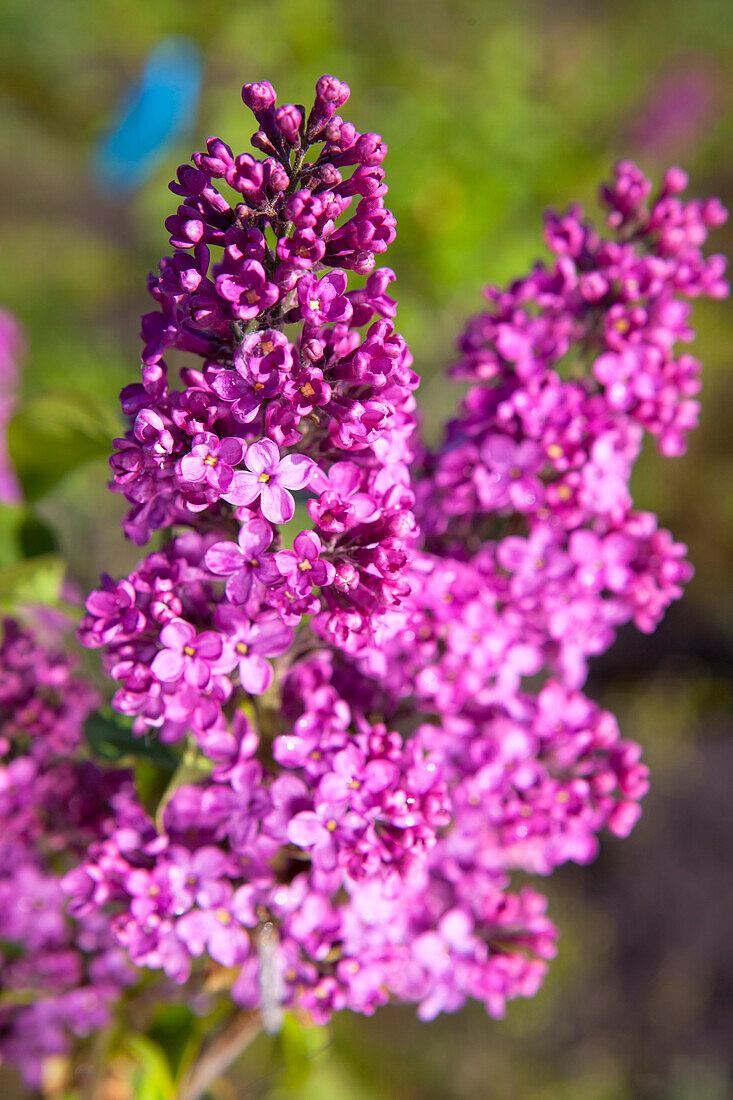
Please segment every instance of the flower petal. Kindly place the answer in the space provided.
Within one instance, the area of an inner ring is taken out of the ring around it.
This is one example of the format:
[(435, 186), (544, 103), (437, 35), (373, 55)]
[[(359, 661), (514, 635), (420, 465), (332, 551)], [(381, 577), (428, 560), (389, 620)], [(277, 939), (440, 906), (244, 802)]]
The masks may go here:
[(325, 839), (327, 832), (317, 815), (312, 811), (302, 811), (294, 816), (288, 825), (287, 831), (288, 839), (299, 847), (308, 848)]
[(244, 556), (236, 544), (232, 542), (222, 541), (211, 546), (205, 553), (204, 562), (207, 568), (213, 573), (220, 576), (226, 576), (241, 570), (245, 562)]
[(293, 628), (285, 624), (279, 619), (260, 621), (254, 626), (252, 636), (252, 645), (261, 654), (270, 657), (277, 656), (285, 652), (292, 643), (294, 635)]
[(264, 472), (271, 472), (277, 466), (280, 457), (277, 445), (269, 439), (263, 439), (250, 445), (246, 455), (246, 467), (255, 474), (259, 475)]
[(272, 666), (258, 654), (252, 654), (242, 659), (239, 663), (239, 673), (241, 683), (245, 690), (254, 695), (263, 694), (271, 684), (274, 677)]
[(180, 618), (176, 618), (169, 621), (162, 629), (160, 635), (160, 640), (163, 645), (174, 650), (181, 650), (194, 639), (196, 632), (194, 627), (186, 621)]
[(158, 680), (167, 683), (176, 681), (180, 678), (184, 665), (184, 658), (183, 653), (172, 649), (165, 649), (158, 652), (154, 657), (150, 667), (153, 674)]
[(316, 468), (314, 461), (305, 455), (298, 454), (287, 455), (280, 461), (277, 472), (278, 481), (287, 488), (294, 489), (302, 488), (309, 483)]
[(255, 500), (261, 491), (262, 485), (255, 474), (250, 472), (235, 471), (231, 484), (223, 499), (236, 506), (240, 506), (248, 504)]
[(255, 518), (248, 523), (241, 526), (238, 538), (238, 542), (243, 555), (249, 560), (267, 549), (272, 541), (273, 533), (269, 524), (263, 520)]
[(264, 517), (274, 523), (284, 523), (290, 520), (295, 512), (295, 503), (292, 495), (288, 490), (277, 484), (265, 483), (262, 487), (260, 508)]

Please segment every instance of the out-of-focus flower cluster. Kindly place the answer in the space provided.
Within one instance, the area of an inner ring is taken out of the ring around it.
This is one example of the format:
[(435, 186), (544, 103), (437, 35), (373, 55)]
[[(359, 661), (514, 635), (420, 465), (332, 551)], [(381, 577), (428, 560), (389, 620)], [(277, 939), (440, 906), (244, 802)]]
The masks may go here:
[[(690, 338), (688, 297), (725, 294), (722, 259), (700, 253), (708, 229), (724, 219), (719, 203), (683, 203), (684, 174), (672, 169), (651, 205), (649, 181), (626, 162), (603, 192), (613, 236), (605, 240), (577, 208), (547, 217), (546, 239), (556, 259), (505, 289), (488, 288), (489, 310), (468, 323), (454, 374), (473, 385), (435, 454), (416, 439), (410, 353), (392, 325), (391, 270), (371, 268), (395, 232), (383, 202), (383, 143), (336, 116), (349, 89), (324, 76), (311, 111), (276, 104), (270, 84), (246, 85), (242, 94), (261, 127), (252, 142), (266, 157), (236, 156), (216, 138), (171, 187), (185, 201), (168, 225), (176, 252), (150, 285), (160, 309), (144, 319), (143, 382), (121, 395), (133, 424), (112, 461), (115, 487), (132, 503), (125, 530), (140, 543), (158, 528), (174, 528), (170, 540), (120, 583), (108, 578), (89, 598), (79, 638), (104, 652), (105, 668), (118, 686), (112, 703), (143, 734), (195, 748), (203, 777), (176, 787), (159, 812), (94, 844), (83, 867), (66, 881), (73, 913), (110, 912), (116, 938), (135, 962), (184, 983), (202, 955), (231, 971), (231, 998), (276, 1023), (281, 1005), (305, 1006), (318, 1021), (345, 1007), (367, 1014), (389, 999), (416, 1002), (425, 1020), (475, 998), (499, 1016), (509, 998), (535, 993), (557, 941), (540, 893), (510, 891), (513, 870), (547, 874), (566, 860), (591, 861), (603, 827), (623, 837), (634, 826), (648, 781), (638, 746), (621, 738), (614, 718), (582, 694), (588, 658), (606, 650), (623, 622), (651, 631), (691, 573), (683, 547), (632, 504), (628, 480), (646, 428), (667, 454), (678, 454), (697, 416), (698, 362), (675, 345)], [(163, 355), (173, 348), (202, 357), (200, 368), (184, 367), (181, 391), (169, 390)], [(351, 290), (347, 271), (369, 276)]]
[(98, 841), (135, 810), (133, 782), (129, 773), (101, 769), (82, 757), (83, 723), (101, 701), (87, 683), (75, 673), (73, 660), (43, 643), (12, 619), (5, 620), (0, 648), (0, 1061), (18, 1065), (30, 1083), (39, 1085), (45, 1058), (67, 1053), (74, 1039), (84, 1038), (104, 1025), (122, 989), (131, 983), (135, 974), (112, 935), (108, 919), (100, 910), (74, 922), (65, 913), (66, 899), (61, 887), (62, 876), (85, 858), (91, 844)]
[[(472, 386), (435, 453), (417, 438), (412, 358), (393, 324), (392, 271), (373, 266), (394, 236), (394, 219), (384, 206), (384, 145), (377, 134), (360, 134), (336, 113), (349, 96), (346, 84), (323, 76), (312, 109), (277, 103), (270, 84), (245, 85), (242, 97), (257, 119), (253, 158), (212, 138), (170, 186), (182, 203), (167, 223), (174, 251), (149, 284), (158, 308), (143, 319), (143, 379), (121, 393), (130, 427), (112, 459), (113, 487), (131, 503), (124, 530), (140, 546), (161, 530), (165, 539), (122, 581), (107, 577), (88, 599), (78, 638), (98, 650), (115, 688), (112, 704), (138, 737), (161, 741), (183, 760), (158, 807), (110, 799), (116, 822), (100, 831), (62, 885), (81, 927), (102, 919), (136, 966), (164, 972), (175, 983), (218, 963), (220, 985), (237, 1005), (259, 1008), (273, 1030), (284, 1006), (299, 1006), (321, 1022), (343, 1007), (368, 1014), (390, 999), (416, 1003), (423, 1020), (476, 999), (498, 1017), (510, 998), (535, 994), (558, 939), (541, 893), (511, 885), (513, 871), (548, 874), (565, 861), (593, 859), (601, 829), (625, 836), (635, 824), (648, 779), (637, 745), (621, 738), (615, 719), (582, 693), (589, 658), (606, 650), (624, 622), (651, 631), (690, 575), (684, 548), (632, 503), (628, 481), (646, 429), (666, 454), (678, 454), (696, 418), (699, 363), (675, 346), (691, 339), (688, 297), (725, 294), (722, 258), (701, 255), (707, 232), (725, 216), (717, 202), (683, 202), (684, 175), (671, 169), (656, 200), (638, 168), (625, 162), (603, 192), (612, 237), (604, 239), (577, 207), (548, 217), (546, 238), (555, 259), (504, 289), (488, 288), (489, 310), (468, 323), (454, 373)], [(170, 389), (166, 361), (180, 362), (181, 389)]]

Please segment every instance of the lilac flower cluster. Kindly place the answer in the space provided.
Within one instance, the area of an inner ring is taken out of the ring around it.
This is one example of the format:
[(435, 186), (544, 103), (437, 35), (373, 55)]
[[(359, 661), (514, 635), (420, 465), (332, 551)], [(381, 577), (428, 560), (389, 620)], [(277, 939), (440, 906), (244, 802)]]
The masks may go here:
[[(550, 267), (541, 264), (508, 288), (487, 288), (491, 308), (470, 321), (460, 341), (462, 356), (451, 373), (472, 383), (458, 417), (447, 425), (445, 446), (427, 461), (429, 476), (422, 484), (421, 522), (431, 548), (465, 559), (469, 552), (485, 611), (478, 609), (470, 592), (462, 622), (479, 624), (483, 648), (493, 647), (494, 656), (474, 651), (473, 661), (489, 668), (493, 659), (498, 680), (551, 667), (573, 688), (583, 685), (589, 657), (607, 650), (619, 626), (632, 620), (641, 631), (652, 631), (691, 575), (684, 548), (648, 514), (634, 509), (628, 482), (646, 430), (656, 437), (664, 455), (682, 453), (687, 432), (697, 423), (700, 363), (675, 345), (692, 339), (689, 298), (725, 295), (724, 257), (701, 254), (709, 227), (719, 225), (727, 216), (717, 200), (684, 202), (678, 197), (687, 180), (679, 168), (668, 171), (658, 198), (648, 203), (652, 185), (632, 163), (623, 162), (601, 193), (615, 237), (606, 240), (575, 205), (563, 216), (549, 212), (544, 236), (556, 259)], [(461, 632), (456, 643), (449, 641), (440, 663), (463, 661)]]
[(129, 774), (102, 770), (80, 756), (84, 720), (100, 703), (95, 691), (75, 673), (73, 660), (43, 644), (12, 620), (5, 620), (0, 651), (0, 1061), (18, 1066), (30, 1084), (39, 1085), (45, 1058), (69, 1052), (74, 1038), (83, 1038), (104, 1025), (121, 990), (132, 982), (134, 973), (111, 935), (107, 918), (99, 911), (74, 924), (65, 915), (66, 898), (61, 886), (62, 874), (85, 858), (90, 845), (121, 819), (126, 804), (133, 804), (134, 789)]
[(22, 344), (21, 334), (17, 323), (13, 317), (4, 310), (0, 310), (0, 504), (11, 504), (20, 499), (20, 488), (7, 450), (6, 431), (14, 409), (18, 370), (18, 365)]
[[(511, 887), (512, 871), (548, 874), (564, 861), (591, 861), (604, 827), (623, 837), (634, 826), (648, 781), (638, 746), (621, 738), (614, 718), (582, 694), (588, 658), (605, 650), (625, 621), (651, 631), (690, 573), (682, 547), (632, 504), (628, 480), (645, 429), (658, 437), (663, 453), (677, 453), (695, 419), (699, 364), (673, 347), (691, 336), (684, 297), (724, 294), (721, 259), (700, 253), (707, 229), (723, 219), (719, 204), (681, 202), (682, 173), (668, 172), (660, 198), (647, 206), (650, 184), (628, 163), (604, 192), (615, 237), (604, 241), (577, 209), (548, 218), (547, 239), (557, 259), (504, 290), (489, 288), (490, 311), (468, 324), (456, 373), (474, 383), (438, 452), (431, 453), (417, 440), (410, 355), (393, 326), (392, 271), (372, 267), (395, 233), (383, 203), (385, 147), (377, 135), (360, 135), (336, 114), (349, 90), (333, 77), (322, 77), (312, 109), (277, 104), (270, 84), (245, 85), (242, 96), (258, 121), (252, 145), (265, 156), (236, 155), (216, 137), (170, 187), (184, 202), (167, 224), (175, 251), (150, 284), (159, 308), (144, 319), (143, 381), (121, 394), (131, 425), (112, 460), (114, 484), (131, 504), (124, 530), (138, 544), (165, 528), (169, 539), (119, 582), (109, 577), (88, 598), (78, 637), (99, 650), (116, 690), (112, 703), (136, 733), (181, 746), (182, 764), (157, 810), (124, 806), (116, 827), (91, 844), (84, 863), (63, 881), (72, 912), (85, 922), (103, 911), (132, 961), (182, 983), (208, 959), (236, 1004), (261, 1008), (266, 1026), (276, 1027), (281, 1007), (297, 1004), (321, 1022), (343, 1007), (368, 1014), (390, 999), (416, 1003), (423, 1020), (476, 999), (498, 1017), (510, 998), (535, 994), (558, 938), (540, 893)], [(182, 390), (170, 390), (164, 356), (169, 350), (201, 357), (181, 370)]]

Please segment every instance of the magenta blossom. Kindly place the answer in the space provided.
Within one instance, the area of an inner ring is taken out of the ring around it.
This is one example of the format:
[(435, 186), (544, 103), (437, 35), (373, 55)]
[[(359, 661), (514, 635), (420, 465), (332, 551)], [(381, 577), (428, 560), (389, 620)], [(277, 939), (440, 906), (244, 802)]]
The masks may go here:
[[(544, 235), (553, 257), (505, 287), (488, 287), (484, 310), (467, 324), (454, 373), (469, 385), (435, 449), (420, 439), (411, 353), (395, 327), (390, 270), (369, 272), (394, 235), (394, 218), (385, 208), (384, 142), (336, 115), (349, 89), (325, 75), (312, 110), (281, 104), (267, 81), (243, 89), (257, 120), (253, 154), (236, 154), (217, 137), (179, 169), (171, 190), (183, 200), (169, 226), (174, 250), (149, 282), (160, 313), (144, 322), (147, 363), (139, 383), (123, 393), (123, 410), (133, 423), (117, 446), (114, 485), (130, 506), (124, 529), (140, 543), (159, 530), (169, 536), (130, 572), (126, 587), (90, 602), (80, 637), (104, 650), (104, 666), (116, 688), (112, 703), (159, 752), (186, 762), (187, 783), (174, 782), (153, 818), (135, 798), (133, 777), (123, 780), (130, 796), (102, 798), (102, 836), (74, 840), (84, 868), (64, 882), (74, 913), (105, 921), (135, 964), (184, 981), (200, 954), (240, 971), (222, 999), (256, 1011), (276, 1030), (282, 1010), (307, 1011), (320, 1022), (342, 1008), (369, 1014), (388, 1000), (414, 1002), (425, 1019), (476, 998), (498, 1017), (510, 998), (535, 994), (557, 938), (541, 897), (512, 879), (593, 858), (603, 828), (623, 836), (634, 825), (648, 780), (638, 745), (622, 740), (614, 719), (580, 692), (590, 659), (606, 650), (626, 622), (651, 631), (691, 574), (683, 546), (632, 503), (629, 485), (645, 430), (657, 436), (663, 453), (678, 451), (697, 416), (698, 362), (674, 348), (691, 337), (689, 298), (725, 295), (724, 260), (701, 251), (708, 231), (725, 216), (719, 204), (677, 199), (685, 181), (673, 170), (657, 193), (634, 165), (621, 164), (604, 194), (613, 231), (593, 226), (580, 206), (548, 215)], [(65, 721), (73, 694), (43, 662), (41, 691), (28, 691), (24, 641), (9, 639), (0, 673), (0, 811), (0, 867), (12, 868), (36, 824), (25, 803), (43, 797), (42, 751), (51, 758), (54, 801), (77, 810), (53, 754), (80, 739), (79, 725)], [(0, 944), (22, 919), (12, 891), (46, 900), (19, 876), (0, 874)], [(308, 506), (295, 513), (294, 490), (308, 487)], [(0, 987), (17, 962), (0, 960)], [(168, 380), (167, 348), (181, 378)], [(8, 1044), (2, 1009), (0, 1058)]]
[(224, 605), (218, 611), (217, 622), (226, 633), (228, 642), (233, 655), (232, 664), (237, 663), (241, 685), (249, 694), (263, 694), (271, 684), (274, 674), (271, 664), (265, 658), (279, 656), (289, 648), (293, 639), (293, 630), (277, 617), (263, 617), (252, 623), (240, 610)]
[(255, 518), (241, 526), (237, 545), (229, 541), (217, 542), (207, 550), (204, 561), (213, 574), (227, 577), (225, 592), (231, 603), (240, 606), (246, 603), (257, 582), (266, 585), (278, 579), (280, 575), (276, 563), (276, 555), (264, 553), (272, 542), (273, 533), (270, 525), (263, 520)]
[(287, 455), (281, 459), (277, 445), (267, 438), (248, 447), (246, 458), (247, 472), (238, 472), (233, 479), (230, 491), (225, 495), (225, 499), (236, 506), (248, 505), (260, 497), (260, 507), (264, 517), (274, 523), (284, 523), (291, 519), (295, 511), (295, 501), (290, 490), (302, 488), (308, 484), (314, 472), (315, 464), (311, 458), (301, 454)]
[(212, 382), (212, 388), (216, 394), (230, 405), (232, 416), (241, 423), (245, 424), (254, 420), (264, 401), (276, 395), (280, 388), (279, 376), (275, 373), (251, 380), (234, 370), (222, 370)]
[(340, 533), (357, 524), (375, 519), (380, 513), (375, 499), (361, 490), (362, 477), (360, 469), (354, 462), (335, 462), (330, 468), (327, 475), (319, 468), (311, 482), (311, 488), (320, 493), (318, 500), (309, 500), (307, 506), (309, 514), (322, 530), (329, 533)]
[(212, 900), (210, 908), (191, 910), (178, 920), (176, 926), (177, 935), (193, 956), (200, 956), (206, 949), (214, 960), (226, 967), (232, 967), (243, 961), (249, 950), (249, 936), (240, 923), (240, 892), (244, 899), (246, 912), (249, 912), (246, 901), (248, 891), (244, 886), (234, 893), (226, 882), (219, 883), (217, 902)]
[(342, 272), (331, 272), (319, 279), (309, 275), (302, 276), (297, 282), (297, 293), (303, 319), (308, 325), (317, 326), (333, 322), (347, 322), (352, 314), (352, 305), (344, 293), (347, 286), (347, 276)]
[(318, 556), (321, 550), (321, 540), (313, 531), (303, 531), (294, 539), (293, 550), (281, 550), (274, 555), (275, 563), (280, 574), (285, 577), (288, 587), (299, 595), (304, 595), (311, 591), (312, 585), (323, 586), (333, 583), (335, 576), (335, 569), (332, 563)]
[(482, 449), (481, 456), (485, 464), (476, 468), (474, 476), (479, 499), (485, 508), (499, 508), (510, 503), (518, 512), (534, 511), (543, 497), (543, 486), (537, 474), (543, 463), (542, 449), (533, 441), (516, 442), (506, 435), (491, 435)]
[[(106, 643), (111, 641), (116, 637), (134, 633), (144, 625), (144, 616), (136, 607), (136, 591), (129, 581), (123, 579), (116, 584), (107, 574), (102, 577), (104, 588), (91, 592), (86, 601), (86, 608), (93, 622), (91, 629), (96, 645), (98, 640)], [(85, 620), (84, 627), (88, 624)]]
[(350, 802), (357, 808), (361, 809), (368, 801), (387, 789), (395, 786), (399, 777), (399, 769), (392, 761), (385, 759), (373, 759), (368, 761), (363, 753), (353, 745), (348, 745), (344, 750), (336, 754), (333, 759), (333, 770), (322, 777), (318, 787), (318, 797), (327, 803), (338, 804), (344, 802)]
[(235, 370), (244, 378), (256, 379), (263, 381), (272, 374), (287, 376), (292, 372), (294, 360), (292, 347), (283, 333), (272, 329), (267, 329), (251, 333), (245, 336), (234, 352), (233, 363)]
[(195, 484), (206, 483), (222, 494), (232, 485), (233, 467), (241, 462), (245, 452), (245, 445), (242, 440), (232, 437), (221, 439), (211, 432), (202, 432), (194, 437), (191, 452), (180, 460), (177, 466), (177, 474), (182, 481)]
[(619, 532), (612, 533), (603, 538), (588, 530), (576, 530), (570, 537), (568, 550), (570, 558), (577, 567), (577, 578), (586, 591), (597, 591), (604, 587), (614, 592), (621, 592), (629, 586), (633, 576), (630, 564), (636, 553), (636, 547), (632, 538)]
[(205, 689), (215, 673), (230, 671), (234, 663), (225, 653), (221, 635), (213, 631), (205, 631), (197, 635), (195, 628), (183, 619), (172, 619), (160, 631), (160, 640), (165, 648), (159, 651), (152, 660), (151, 669), (156, 678), (165, 683), (175, 683), (182, 677), (193, 689)]
[(324, 871), (333, 871), (337, 864), (340, 845), (340, 841), (350, 840), (353, 835), (356, 816), (346, 811), (343, 803), (333, 804), (322, 802), (317, 807), (315, 811), (307, 810), (295, 814), (287, 828), (288, 839), (294, 844), (310, 852), (314, 864)]
[(269, 308), (278, 300), (279, 294), (278, 288), (267, 280), (265, 269), (259, 261), (252, 259), (246, 259), (242, 263), (238, 274), (225, 273), (218, 276), (216, 280), (216, 289), (219, 295), (231, 304), (232, 314), (239, 320), (246, 321), (256, 317), (260, 312)]

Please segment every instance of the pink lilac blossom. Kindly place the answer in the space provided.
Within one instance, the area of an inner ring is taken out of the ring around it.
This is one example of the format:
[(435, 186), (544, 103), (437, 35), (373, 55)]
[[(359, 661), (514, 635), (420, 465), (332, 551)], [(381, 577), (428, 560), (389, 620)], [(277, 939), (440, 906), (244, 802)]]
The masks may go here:
[[(62, 884), (80, 921), (108, 913), (114, 938), (134, 963), (184, 983), (205, 956), (233, 971), (227, 997), (272, 1019), (281, 1005), (300, 1006), (321, 1022), (345, 1007), (368, 1015), (390, 999), (415, 1003), (423, 1020), (478, 999), (496, 1017), (513, 997), (535, 995), (558, 940), (541, 893), (512, 885), (513, 872), (547, 875), (564, 862), (593, 860), (602, 829), (624, 837), (635, 824), (648, 779), (637, 745), (622, 738), (614, 718), (582, 693), (589, 659), (607, 649), (624, 623), (652, 631), (691, 573), (683, 547), (632, 502), (628, 482), (646, 430), (666, 455), (679, 454), (696, 419), (699, 363), (675, 346), (691, 339), (689, 298), (725, 295), (724, 260), (701, 253), (708, 231), (725, 217), (716, 200), (683, 202), (684, 173), (670, 169), (657, 196), (636, 166), (624, 161), (602, 193), (610, 231), (605, 238), (577, 206), (547, 217), (546, 240), (554, 258), (505, 288), (488, 287), (488, 309), (468, 323), (452, 373), (471, 385), (438, 450), (430, 451), (417, 438), (412, 357), (393, 325), (392, 271), (373, 267), (394, 236), (394, 220), (384, 206), (384, 145), (377, 134), (360, 134), (336, 113), (349, 96), (346, 84), (324, 75), (311, 110), (281, 105), (268, 81), (244, 87), (243, 98), (257, 120), (254, 158), (212, 138), (170, 186), (182, 203), (167, 223), (174, 251), (149, 283), (158, 308), (143, 319), (143, 381), (122, 391), (122, 406), (132, 423), (112, 459), (113, 485), (131, 504), (124, 530), (141, 546), (159, 529), (170, 536), (118, 584), (108, 578), (89, 598), (78, 635), (83, 645), (102, 649), (116, 711), (132, 719), (132, 734), (186, 745), (201, 763), (201, 779), (178, 786), (156, 813), (125, 811)], [(181, 369), (181, 389), (168, 389), (167, 349), (200, 360)], [(219, 180), (238, 193), (234, 206), (219, 190)]]
[(101, 701), (86, 681), (74, 672), (75, 661), (47, 646), (13, 620), (2, 623), (0, 647), (0, 987), (4, 992), (0, 1008), (0, 1064), (16, 1064), (29, 1084), (40, 1087), (44, 1059), (69, 1052), (74, 1042), (105, 1026), (123, 989), (136, 977), (112, 934), (108, 920), (101, 911), (91, 912), (82, 921), (69, 921), (61, 879), (65, 869), (73, 869), (86, 857), (90, 846), (119, 824), (135, 797), (130, 773), (101, 769), (82, 757), (83, 722)]

